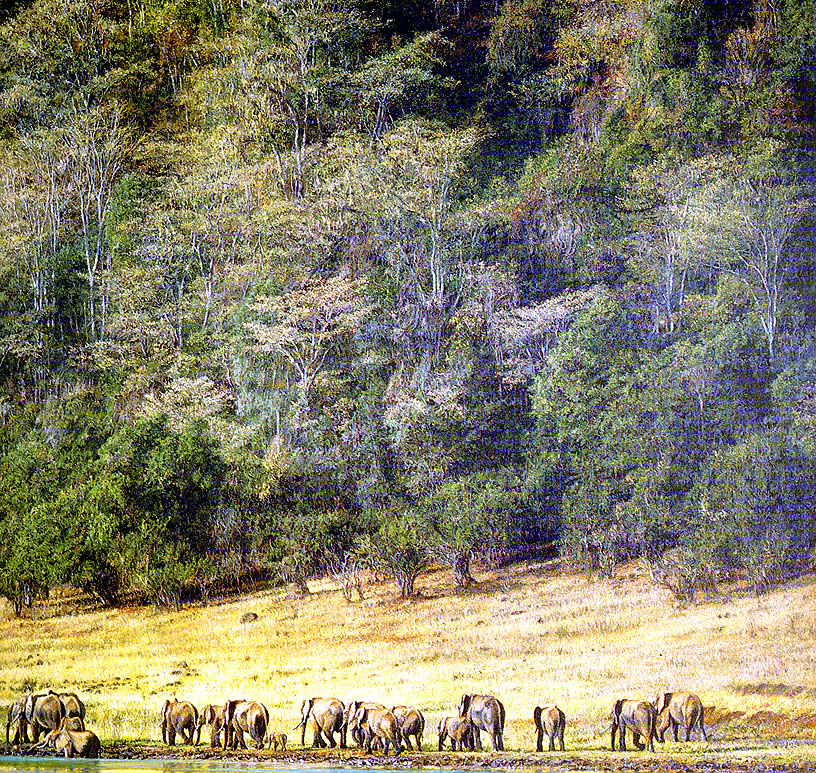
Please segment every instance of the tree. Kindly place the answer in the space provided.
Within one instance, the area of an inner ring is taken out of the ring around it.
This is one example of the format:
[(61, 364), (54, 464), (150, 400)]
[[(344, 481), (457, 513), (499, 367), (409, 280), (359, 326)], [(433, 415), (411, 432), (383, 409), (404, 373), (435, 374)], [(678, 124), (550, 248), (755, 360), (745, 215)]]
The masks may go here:
[(430, 558), (424, 547), (423, 524), (420, 514), (405, 503), (394, 501), (390, 507), (382, 509), (373, 514), (378, 525), (372, 534), (363, 536), (360, 542), (360, 550), (371, 565), (392, 575), (399, 587), (401, 598), (411, 598), (415, 592), (414, 588), (416, 579), (430, 565)]
[(105, 228), (111, 195), (128, 159), (133, 151), (133, 137), (122, 124), (117, 106), (112, 109), (94, 109), (79, 115), (70, 126), (66, 138), (72, 187), (77, 201), (88, 286), (88, 301), (87, 322), (90, 341), (104, 340), (108, 303), (108, 290), (104, 283), (110, 267), (109, 252), (105, 239)]
[(627, 551), (628, 533), (617, 507), (631, 498), (633, 479), (629, 476), (642, 457), (640, 422), (643, 385), (636, 330), (626, 309), (607, 292), (601, 292), (588, 310), (563, 333), (550, 356), (549, 369), (536, 379), (533, 407), (539, 426), (537, 454), (562, 466), (569, 478), (563, 504), (565, 548), (574, 555), (596, 566), (614, 558), (619, 546)]
[(742, 570), (757, 594), (766, 591), (807, 566), (816, 543), (816, 524), (813, 517), (811, 503), (816, 492), (813, 461), (802, 457), (778, 436), (754, 433), (743, 441), (715, 453), (687, 499), (684, 517), (687, 528), (684, 539), (702, 563), (711, 569), (724, 568)]
[(267, 355), (283, 357), (297, 374), (299, 395), (298, 410), (304, 420), (309, 414), (309, 393), (317, 377), (325, 366), (330, 353), (338, 354), (343, 343), (370, 313), (371, 309), (364, 296), (364, 282), (336, 276), (324, 283), (306, 286), (288, 293), (261, 297), (254, 304), (254, 311), (264, 321), (250, 322), (246, 325), (253, 334), (255, 348)]
[(467, 587), (475, 581), (471, 573), (471, 562), (474, 557), (501, 554), (515, 541), (523, 539), (530, 524), (525, 518), (526, 498), (521, 479), (511, 470), (507, 469), (462, 476), (446, 481), (437, 493), (427, 498), (423, 505), (428, 521), (426, 538), (429, 552), (441, 563), (452, 569), (457, 587)]
[(738, 278), (750, 295), (764, 333), (769, 358), (773, 360), (777, 356), (781, 317), (790, 298), (789, 280), (796, 263), (795, 238), (799, 227), (814, 211), (814, 200), (801, 186), (769, 184), (767, 180), (754, 180), (743, 177), (730, 184), (716, 186), (713, 197), (707, 204), (716, 212), (715, 221), (710, 223), (712, 244), (723, 255), (717, 266)]

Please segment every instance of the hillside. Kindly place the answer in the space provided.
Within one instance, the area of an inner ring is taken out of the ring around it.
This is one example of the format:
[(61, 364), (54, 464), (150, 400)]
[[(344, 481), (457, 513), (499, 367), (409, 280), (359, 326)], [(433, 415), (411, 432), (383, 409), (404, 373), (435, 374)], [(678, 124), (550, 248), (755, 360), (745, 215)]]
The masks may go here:
[[(527, 561), (496, 571), (479, 572), (479, 585), (451, 595), (448, 573), (433, 572), (419, 579), (415, 599), (400, 601), (392, 583), (366, 578), (363, 601), (348, 604), (334, 582), (311, 582), (311, 595), (301, 598), (292, 586), (264, 590), (207, 606), (193, 605), (177, 613), (134, 608), (103, 610), (64, 591), (23, 619), (11, 618), (6, 607), (0, 626), (0, 703), (28, 688), (75, 687), (87, 702), (90, 723), (106, 742), (125, 740), (148, 752), (160, 740), (159, 715), (163, 699), (175, 695), (202, 705), (240, 694), (262, 700), (270, 708), (272, 729), (288, 732), (296, 751), (300, 740), (292, 733), (303, 697), (333, 694), (343, 699), (362, 698), (416, 704), (427, 716), (426, 748), (436, 749), (435, 722), (453, 710), (462, 691), (484, 691), (497, 694), (507, 707), (506, 758), (511, 760), (534, 750), (532, 710), (538, 701), (554, 700), (568, 713), (567, 756), (609, 760), (606, 717), (615, 697), (650, 696), (660, 688), (692, 688), (704, 698), (711, 735), (711, 744), (658, 744), (658, 759), (681, 759), (693, 765), (703, 760), (793, 762), (814, 759), (813, 746), (799, 746), (794, 739), (813, 739), (816, 732), (816, 617), (816, 583), (810, 574), (759, 599), (736, 585), (698, 606), (679, 608), (646, 583), (637, 564), (622, 566), (612, 581), (566, 572), (560, 562)], [(257, 614), (257, 620), (240, 622), (248, 611)]]
[(813, 0), (714, 2), (710, 0), (469, 0), (17, 0), (0, 11), (0, 588), (18, 615), (65, 584), (113, 607), (136, 602), (171, 610), (245, 591), (255, 578), (301, 586), (336, 577), (352, 598), (364, 572), (393, 577), (407, 600), (432, 564), (452, 569), (461, 593), (473, 585), (471, 562), (495, 567), (515, 556), (558, 556), (606, 577), (627, 561), (644, 560), (652, 586), (684, 605), (737, 580), (761, 595), (812, 571), (816, 532), (816, 200), (814, 180), (816, 53)]

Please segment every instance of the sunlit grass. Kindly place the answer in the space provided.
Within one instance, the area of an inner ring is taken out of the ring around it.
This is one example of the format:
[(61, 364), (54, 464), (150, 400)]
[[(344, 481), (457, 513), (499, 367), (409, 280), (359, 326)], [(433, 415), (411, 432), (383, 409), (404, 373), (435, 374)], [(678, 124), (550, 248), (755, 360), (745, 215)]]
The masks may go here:
[[(3, 608), (0, 623), (0, 701), (7, 702), (28, 688), (73, 687), (86, 699), (90, 723), (103, 739), (160, 740), (159, 711), (165, 697), (185, 698), (200, 706), (234, 697), (257, 698), (269, 706), (272, 730), (292, 733), (303, 697), (324, 695), (418, 705), (427, 715), (426, 743), (433, 743), (436, 720), (454, 712), (461, 692), (490, 692), (500, 697), (507, 708), (506, 749), (533, 750), (532, 708), (539, 702), (556, 702), (568, 713), (567, 747), (590, 752), (607, 748), (606, 717), (614, 697), (650, 697), (660, 689), (689, 688), (700, 694), (711, 715), (729, 722), (714, 729), (715, 742), (727, 733), (814, 737), (816, 731), (816, 585), (812, 577), (758, 599), (737, 592), (685, 609), (676, 608), (666, 594), (645, 582), (636, 566), (624, 567), (613, 582), (562, 572), (557, 564), (528, 563), (479, 575), (479, 586), (456, 593), (449, 576), (440, 572), (419, 579), (417, 600), (399, 601), (392, 583), (367, 584), (363, 601), (349, 605), (331, 580), (309, 582), (313, 594), (301, 599), (286, 587), (172, 612), (138, 609), (74, 611), (77, 598), (64, 591), (20, 621)], [(694, 754), (715, 752), (711, 746), (670, 743), (659, 749)], [(253, 623), (239, 622), (246, 611), (259, 615)]]

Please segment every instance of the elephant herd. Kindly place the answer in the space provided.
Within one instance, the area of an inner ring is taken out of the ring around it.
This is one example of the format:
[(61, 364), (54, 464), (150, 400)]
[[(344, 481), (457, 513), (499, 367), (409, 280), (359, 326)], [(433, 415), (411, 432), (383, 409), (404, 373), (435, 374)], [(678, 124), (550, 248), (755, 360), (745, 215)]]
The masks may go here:
[[(386, 757), (393, 746), (395, 756), (407, 749), (421, 751), (426, 719), (418, 708), (404, 705), (389, 707), (379, 702), (315, 697), (302, 701), (299, 721), (293, 730), (301, 729), (300, 745), (305, 745), (307, 726), (313, 724), (313, 747), (346, 747), (352, 742), (368, 754), (381, 750)], [(209, 726), (211, 746), (225, 749), (246, 749), (248, 739), (256, 749), (263, 749), (267, 739), (274, 750), (286, 750), (287, 735), (270, 732), (268, 709), (257, 700), (234, 699), (198, 710), (191, 702), (166, 699), (161, 712), (162, 742), (174, 746), (178, 737), (183, 744), (199, 744), (202, 727)], [(76, 693), (51, 691), (26, 695), (10, 706), (6, 726), (6, 743), (14, 750), (33, 741), (32, 750), (54, 749), (68, 757), (100, 757), (100, 739), (85, 727), (85, 706)], [(677, 742), (681, 730), (687, 742), (695, 728), (706, 741), (703, 702), (692, 692), (660, 692), (652, 701), (621, 699), (614, 702), (610, 716), (611, 748), (625, 750), (627, 730), (636, 749), (654, 751), (654, 739), (662, 742), (668, 729)], [(481, 732), (488, 734), (493, 751), (504, 751), (505, 707), (494, 695), (463, 694), (456, 715), (443, 717), (437, 724), (439, 752), (448, 740), (452, 750), (482, 750)], [(564, 750), (565, 714), (557, 705), (547, 704), (534, 707), (533, 720), (536, 732), (536, 751), (543, 751), (546, 737), (549, 750)]]
[[(101, 751), (101, 745), (98, 736), (85, 727), (85, 705), (75, 692), (57, 692), (50, 690), (43, 693), (33, 693), (23, 696), (9, 707), (6, 725), (6, 745), (11, 744), (12, 750), (19, 751), (23, 744), (33, 743), (32, 750), (41, 751), (51, 748), (67, 757), (99, 758)], [(14, 735), (10, 738), (10, 731), (14, 727)]]
[(615, 738), (618, 734), (620, 750), (626, 750), (626, 731), (631, 731), (633, 744), (640, 750), (648, 747), (648, 751), (654, 751), (654, 738), (663, 743), (667, 729), (672, 730), (674, 740), (678, 742), (678, 731), (682, 729), (685, 741), (689, 741), (693, 730), (698, 729), (702, 740), (708, 741), (704, 724), (704, 708), (700, 699), (695, 693), (684, 692), (660, 692), (652, 701), (620, 699), (615, 701), (610, 715), (611, 749), (615, 750)]

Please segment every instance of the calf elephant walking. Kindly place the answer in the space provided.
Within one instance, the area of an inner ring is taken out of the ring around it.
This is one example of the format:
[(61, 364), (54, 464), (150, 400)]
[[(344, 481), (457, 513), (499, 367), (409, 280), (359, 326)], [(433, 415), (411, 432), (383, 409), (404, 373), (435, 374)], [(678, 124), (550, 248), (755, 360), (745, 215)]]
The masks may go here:
[(474, 746), (473, 741), (472, 730), (470, 722), (466, 716), (453, 717), (449, 716), (440, 720), (438, 724), (438, 750), (442, 752), (445, 739), (450, 738), (451, 744), (451, 749), (455, 751), (473, 750)]

